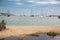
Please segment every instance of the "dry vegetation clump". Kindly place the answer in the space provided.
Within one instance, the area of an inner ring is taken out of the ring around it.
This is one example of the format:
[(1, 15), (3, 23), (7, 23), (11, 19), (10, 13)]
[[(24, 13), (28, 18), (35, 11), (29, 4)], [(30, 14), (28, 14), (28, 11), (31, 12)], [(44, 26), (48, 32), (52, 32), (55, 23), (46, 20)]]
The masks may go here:
[(0, 31), (7, 29), (6, 28), (6, 24), (4, 20), (2, 20), (0, 24)]

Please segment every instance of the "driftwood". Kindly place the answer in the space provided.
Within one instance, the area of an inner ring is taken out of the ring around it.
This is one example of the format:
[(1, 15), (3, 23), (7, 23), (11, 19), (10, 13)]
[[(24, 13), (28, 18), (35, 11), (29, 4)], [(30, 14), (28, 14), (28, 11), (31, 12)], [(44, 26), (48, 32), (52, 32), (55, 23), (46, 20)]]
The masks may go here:
[(6, 25), (4, 20), (2, 20), (0, 24), (0, 31), (4, 30), (5, 28), (6, 30)]

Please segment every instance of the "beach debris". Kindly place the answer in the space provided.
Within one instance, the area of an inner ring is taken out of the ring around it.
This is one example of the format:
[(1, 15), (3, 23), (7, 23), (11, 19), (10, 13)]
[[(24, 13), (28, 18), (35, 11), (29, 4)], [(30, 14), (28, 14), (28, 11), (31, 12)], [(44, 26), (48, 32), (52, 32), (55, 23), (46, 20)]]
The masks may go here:
[(7, 29), (6, 28), (6, 24), (4, 20), (2, 20), (0, 24), (0, 31)]

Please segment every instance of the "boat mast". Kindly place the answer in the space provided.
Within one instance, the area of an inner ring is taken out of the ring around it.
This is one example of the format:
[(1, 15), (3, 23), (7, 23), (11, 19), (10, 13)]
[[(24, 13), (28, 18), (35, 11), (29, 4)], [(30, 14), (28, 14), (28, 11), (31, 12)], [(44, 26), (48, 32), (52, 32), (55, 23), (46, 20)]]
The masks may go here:
[(10, 14), (9, 16), (10, 12), (9, 9), (8, 11), (7, 9), (7, 15), (9, 18)]
[(31, 17), (34, 17), (34, 15), (32, 11), (33, 11), (31, 8)]

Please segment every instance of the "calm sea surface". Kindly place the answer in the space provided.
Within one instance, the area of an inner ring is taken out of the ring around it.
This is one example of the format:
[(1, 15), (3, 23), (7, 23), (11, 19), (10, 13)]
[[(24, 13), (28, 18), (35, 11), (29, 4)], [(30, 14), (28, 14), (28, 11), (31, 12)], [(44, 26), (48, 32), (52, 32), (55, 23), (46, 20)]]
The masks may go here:
[(14, 16), (8, 17), (4, 16), (0, 16), (0, 22), (3, 20), (5, 20), (6, 24), (9, 25), (15, 25), (28, 26), (60, 26), (60, 19), (56, 17), (24, 17)]

